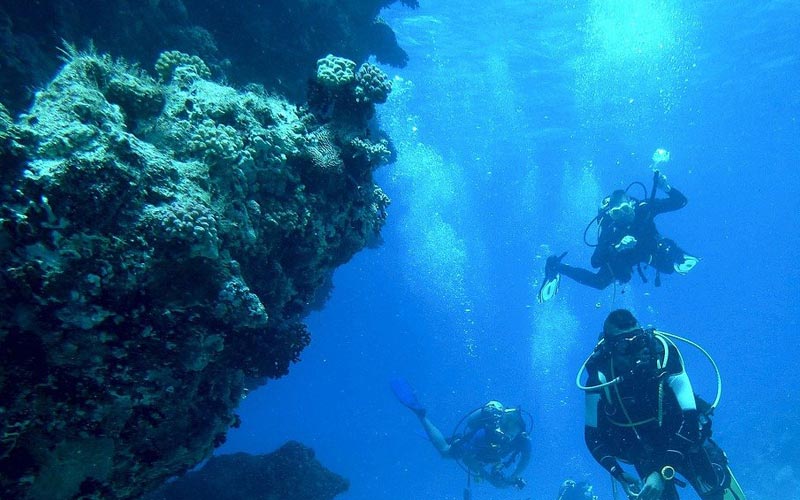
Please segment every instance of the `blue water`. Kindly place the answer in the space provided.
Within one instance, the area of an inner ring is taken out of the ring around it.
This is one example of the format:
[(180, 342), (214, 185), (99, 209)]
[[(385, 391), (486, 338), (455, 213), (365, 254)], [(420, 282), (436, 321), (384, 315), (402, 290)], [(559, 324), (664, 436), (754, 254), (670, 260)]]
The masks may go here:
[[(382, 247), (363, 251), (335, 273), (335, 291), (325, 309), (307, 318), (314, 340), (288, 376), (253, 392), (241, 405), (242, 425), (219, 451), (269, 452), (290, 438), (312, 445), (323, 464), (350, 479), (352, 488), (341, 499), (461, 499), (466, 475), (453, 462), (442, 459), (422, 437), (415, 417), (393, 399), (387, 383), (396, 375), (406, 376), (416, 387), (432, 419), (448, 433), (464, 413), (492, 398), (524, 406), (534, 417), (534, 459), (525, 474), (529, 486), (520, 493), (473, 484), (473, 499), (554, 499), (561, 481), (569, 477), (593, 482), (601, 500), (612, 499), (608, 478), (583, 445), (583, 394), (573, 385), (578, 366), (591, 349), (607, 312), (619, 307), (631, 308), (641, 321), (696, 340), (713, 354), (723, 375), (723, 398), (714, 422), (715, 433), (749, 499), (800, 498), (800, 393), (795, 384), (800, 310), (800, 174), (796, 171), (800, 150), (800, 2), (640, 1), (635, 0), (447, 2), (424, 1), (419, 11), (397, 8), (383, 13), (412, 59), (405, 69), (384, 68), (395, 78), (395, 91), (378, 116), (399, 150), (398, 162), (379, 171), (379, 182), (393, 199)], [(535, 300), (546, 256), (568, 250), (567, 262), (587, 267), (591, 249), (582, 244), (582, 232), (605, 194), (638, 179), (650, 187), (650, 157), (656, 148), (668, 148), (672, 158), (663, 171), (690, 200), (686, 208), (657, 218), (660, 230), (703, 260), (688, 276), (666, 275), (659, 289), (635, 276), (629, 285), (599, 292), (564, 279), (557, 299), (541, 306)], [(707, 362), (688, 347), (683, 349), (696, 390), (713, 398), (714, 375)], [(685, 489), (681, 498), (698, 498)]]

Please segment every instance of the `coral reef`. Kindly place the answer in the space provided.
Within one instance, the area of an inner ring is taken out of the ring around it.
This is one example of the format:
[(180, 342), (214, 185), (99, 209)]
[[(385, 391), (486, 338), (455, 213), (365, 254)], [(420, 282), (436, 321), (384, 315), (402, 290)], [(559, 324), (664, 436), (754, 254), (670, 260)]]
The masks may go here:
[(317, 61), (317, 68), (316, 79), (322, 85), (334, 89), (338, 89), (346, 86), (355, 81), (355, 62), (342, 57), (337, 57), (329, 53), (326, 57)]
[(32, 107), (15, 121), (0, 107), (0, 160), (3, 164), (0, 215), (0, 488), (8, 498), (52, 499), (85, 498), (135, 498), (206, 459), (238, 420), (234, 411), (248, 387), (285, 374), (310, 339), (302, 318), (329, 290), (332, 271), (379, 237), (389, 200), (372, 179), (372, 171), (392, 157), (388, 141), (369, 125), (375, 104), (357, 99), (354, 81), (335, 91), (312, 81), (316, 98), (336, 107), (335, 113), (322, 113), (317, 106), (297, 106), (255, 84), (239, 90), (210, 80), (202, 59), (170, 51), (158, 59), (158, 81), (137, 67), (95, 52), (80, 53), (67, 48), (67, 62), (51, 83), (37, 92)]
[[(313, 75), (313, 63), (322, 55), (332, 52), (355, 61), (363, 61), (374, 55), (382, 63), (404, 67), (409, 56), (398, 45), (394, 31), (379, 18), (380, 10), (398, 0), (286, 0), (221, 2), (209, 0), (161, 0), (145, 1), (115, 0), (39, 0), (35, 2), (3, 2), (0, 6), (0, 100), (15, 112), (24, 109), (32, 97), (30, 89), (44, 85), (59, 66), (59, 46), (65, 41), (84, 47), (93, 42), (98, 50), (150, 67), (162, 51), (168, 48), (199, 56), (209, 66), (206, 70), (225, 75), (234, 83), (258, 82), (298, 103), (303, 101), (306, 80)], [(158, 72), (162, 79), (170, 72), (170, 63), (163, 60)], [(417, 0), (399, 0), (406, 6), (416, 8)]]
[(261, 500), (282, 499), (305, 500), (329, 500), (350, 488), (347, 480), (323, 467), (314, 457), (313, 450), (291, 440), (274, 452), (266, 455), (252, 455), (241, 453), (213, 457), (199, 471), (189, 473), (148, 496), (142, 500)]
[(155, 70), (162, 82), (171, 82), (177, 68), (183, 68), (191, 71), (199, 77), (207, 79), (211, 77), (211, 73), (208, 67), (202, 59), (195, 55), (190, 55), (176, 50), (172, 50), (161, 53), (155, 63)]
[(392, 85), (387, 75), (381, 69), (374, 65), (369, 63), (364, 63), (359, 69), (356, 75), (356, 80), (358, 84), (356, 88), (356, 94), (359, 99), (374, 103), (385, 103), (392, 89)]

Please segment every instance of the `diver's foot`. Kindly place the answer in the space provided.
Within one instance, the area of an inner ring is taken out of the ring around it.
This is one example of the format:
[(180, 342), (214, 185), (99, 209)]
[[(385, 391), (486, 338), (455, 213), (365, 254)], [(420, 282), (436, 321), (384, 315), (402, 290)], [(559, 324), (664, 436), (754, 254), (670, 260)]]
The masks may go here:
[(558, 256), (553, 255), (547, 258), (545, 268), (545, 274), (544, 281), (537, 295), (537, 300), (539, 303), (543, 303), (552, 299), (557, 294), (560, 282), (561, 276), (559, 272), (561, 265), (561, 261), (566, 254), (565, 252)]
[(695, 267), (699, 262), (699, 258), (684, 253), (682, 262), (678, 263), (675, 263), (673, 267), (676, 272), (681, 275), (685, 275)]
[(553, 255), (547, 258), (545, 268), (545, 280), (549, 281), (553, 280), (557, 278), (559, 274), (559, 270), (561, 265), (561, 261), (566, 254), (565, 252), (559, 256)]
[(544, 280), (537, 295), (537, 300), (539, 303), (543, 303), (552, 299), (557, 294), (560, 282), (561, 276), (559, 273), (560, 262), (565, 254), (560, 255), (562, 256), (552, 256), (548, 257), (545, 267), (545, 275)]

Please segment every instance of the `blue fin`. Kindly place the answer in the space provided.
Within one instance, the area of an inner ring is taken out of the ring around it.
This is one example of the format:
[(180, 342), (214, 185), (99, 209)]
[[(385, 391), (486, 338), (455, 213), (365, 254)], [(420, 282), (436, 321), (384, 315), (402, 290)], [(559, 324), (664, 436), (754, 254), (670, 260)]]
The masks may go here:
[(390, 381), (390, 386), (394, 394), (401, 403), (419, 415), (420, 413), (424, 414), (425, 410), (417, 398), (416, 392), (410, 384), (403, 378), (396, 378)]

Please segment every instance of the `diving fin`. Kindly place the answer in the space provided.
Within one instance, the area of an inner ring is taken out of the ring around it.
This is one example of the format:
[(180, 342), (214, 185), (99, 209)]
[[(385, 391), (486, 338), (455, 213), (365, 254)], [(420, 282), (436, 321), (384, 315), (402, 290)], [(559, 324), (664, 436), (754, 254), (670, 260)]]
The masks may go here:
[(545, 278), (545, 280), (542, 285), (537, 295), (537, 299), (539, 303), (543, 303), (550, 300), (557, 294), (560, 282), (561, 276), (560, 274), (556, 274), (553, 278), (549, 279)]
[(410, 384), (403, 378), (396, 378), (390, 381), (391, 390), (399, 401), (405, 406), (411, 410), (419, 417), (425, 416), (425, 409), (421, 404), (418, 399), (416, 392)]
[(682, 262), (674, 264), (673, 268), (678, 274), (685, 275), (695, 267), (699, 262), (699, 258), (684, 253)]
[(746, 500), (744, 492), (732, 473), (729, 466), (727, 468), (727, 472), (730, 479), (730, 483), (724, 491), (723, 500)]
[(561, 276), (558, 271), (558, 267), (567, 252), (565, 252), (558, 256), (553, 255), (547, 258), (545, 269), (545, 276), (544, 281), (537, 295), (537, 300), (539, 303), (543, 303), (552, 299), (557, 294), (560, 282)]

